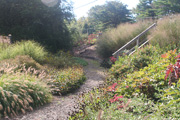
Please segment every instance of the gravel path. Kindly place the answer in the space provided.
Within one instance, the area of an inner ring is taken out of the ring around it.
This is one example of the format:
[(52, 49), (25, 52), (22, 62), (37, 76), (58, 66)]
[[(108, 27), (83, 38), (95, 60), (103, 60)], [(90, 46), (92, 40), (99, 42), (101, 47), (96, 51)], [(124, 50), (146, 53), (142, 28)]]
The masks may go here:
[[(10, 119), (11, 120), (68, 120), (69, 115), (73, 112), (78, 111), (78, 102), (77, 104), (78, 95), (91, 90), (95, 87), (97, 87), (102, 84), (103, 84), (103, 80), (105, 79), (105, 69), (104, 69), (100, 67), (98, 62), (93, 60), (88, 59), (84, 59), (90, 64), (84, 68), (87, 79), (83, 85), (78, 90), (73, 93), (69, 94), (65, 96), (54, 96), (53, 102), (49, 104), (44, 106), (37, 109), (32, 112), (27, 113), (24, 115), (19, 116), (16, 118)], [(8, 120), (10, 120), (9, 119), (5, 119)]]

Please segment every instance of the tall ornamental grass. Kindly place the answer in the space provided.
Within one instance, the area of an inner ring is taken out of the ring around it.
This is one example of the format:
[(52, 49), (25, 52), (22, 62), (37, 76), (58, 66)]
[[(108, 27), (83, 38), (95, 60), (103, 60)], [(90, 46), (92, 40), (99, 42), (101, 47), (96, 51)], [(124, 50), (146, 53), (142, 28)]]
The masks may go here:
[(31, 57), (36, 61), (40, 63), (42, 63), (47, 55), (47, 53), (43, 47), (39, 44), (37, 42), (31, 41), (21, 41), (23, 42), (18, 42), (9, 46), (4, 49), (1, 49), (0, 54), (0, 60), (9, 59), (14, 58), (19, 55), (27, 55)]
[[(98, 54), (104, 58), (107, 58), (113, 55), (111, 54), (120, 48), (135, 37), (143, 31), (153, 23), (152, 21), (144, 21), (142, 22), (138, 22), (133, 24), (129, 23), (121, 24), (116, 28), (110, 30), (104, 33), (103, 34), (99, 40), (97, 40), (97, 50)], [(146, 33), (140, 40), (140, 41), (145, 39), (147, 35)]]
[(43, 75), (43, 73), (41, 73), (32, 68), (30, 68), (26, 69), (25, 66), (21, 65), (22, 66), (5, 63), (0, 65), (0, 119), (4, 117), (10, 116), (12, 117), (17, 115), (20, 113), (26, 114), (26, 111), (31, 111), (35, 108), (45, 104), (51, 102), (52, 98), (52, 95), (50, 94), (50, 90), (45, 83), (41, 82), (41, 78)]
[(171, 50), (176, 48), (179, 47), (180, 44), (179, 40), (180, 42), (180, 15), (174, 15), (172, 16), (163, 18), (159, 20), (157, 24), (157, 28), (153, 31), (151, 33), (149, 37), (153, 37), (154, 38), (150, 41), (151, 43), (151, 44), (155, 45), (159, 44), (161, 48), (168, 50)]

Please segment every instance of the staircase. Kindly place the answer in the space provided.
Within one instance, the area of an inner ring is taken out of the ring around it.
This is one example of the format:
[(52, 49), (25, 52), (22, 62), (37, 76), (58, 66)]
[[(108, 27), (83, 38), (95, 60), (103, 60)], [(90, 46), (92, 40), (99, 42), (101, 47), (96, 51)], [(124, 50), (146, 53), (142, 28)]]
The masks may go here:
[(150, 40), (151, 38), (150, 39), (146, 39), (140, 42), (139, 39), (140, 41), (140, 37), (141, 37), (145, 34), (150, 30), (156, 26), (156, 23), (154, 23), (145, 30), (130, 41), (115, 52), (112, 54), (114, 57), (118, 59), (118, 57), (120, 54), (121, 53), (125, 50), (131, 45), (134, 43), (136, 43), (134, 47), (133, 47), (129, 50), (128, 51), (126, 54), (129, 55), (133, 54), (136, 50), (137, 47), (138, 49), (142, 47), (147, 44)]

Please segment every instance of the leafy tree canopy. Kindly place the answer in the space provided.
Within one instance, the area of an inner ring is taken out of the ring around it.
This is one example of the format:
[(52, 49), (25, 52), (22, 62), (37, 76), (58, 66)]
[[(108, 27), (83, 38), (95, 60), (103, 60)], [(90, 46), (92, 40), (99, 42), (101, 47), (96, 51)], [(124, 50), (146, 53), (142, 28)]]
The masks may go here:
[(49, 7), (42, 3), (43, 0), (0, 0), (0, 34), (5, 34), (3, 35), (12, 34), (12, 40), (15, 41), (25, 40), (32, 39), (39, 42), (40, 43), (46, 45), (51, 51), (55, 52), (60, 49), (66, 49), (70, 48), (71, 44), (71, 39), (67, 28), (64, 22), (65, 18), (68, 22), (72, 17), (71, 11), (71, 7), (66, 4), (62, 4), (62, 0), (56, 0), (57, 3), (53, 6)]
[(93, 7), (90, 9), (88, 14), (89, 22), (98, 29), (102, 29), (110, 27), (115, 27), (121, 23), (128, 22), (131, 20), (130, 17), (130, 10), (127, 9), (127, 5), (124, 5), (123, 3), (116, 1), (108, 1), (110, 2), (106, 2), (106, 4), (102, 5), (100, 5)]

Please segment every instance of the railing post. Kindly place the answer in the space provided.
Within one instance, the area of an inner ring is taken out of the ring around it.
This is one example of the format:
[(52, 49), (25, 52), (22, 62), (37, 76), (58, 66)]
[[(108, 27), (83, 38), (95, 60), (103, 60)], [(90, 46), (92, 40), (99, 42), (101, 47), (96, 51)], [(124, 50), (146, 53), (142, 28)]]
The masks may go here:
[(119, 51), (116, 55), (116, 60), (117, 62), (119, 55)]
[(139, 45), (139, 37), (136, 42), (137, 48)]
[(10, 45), (12, 42), (12, 35), (10, 34), (8, 36), (10, 41)]

